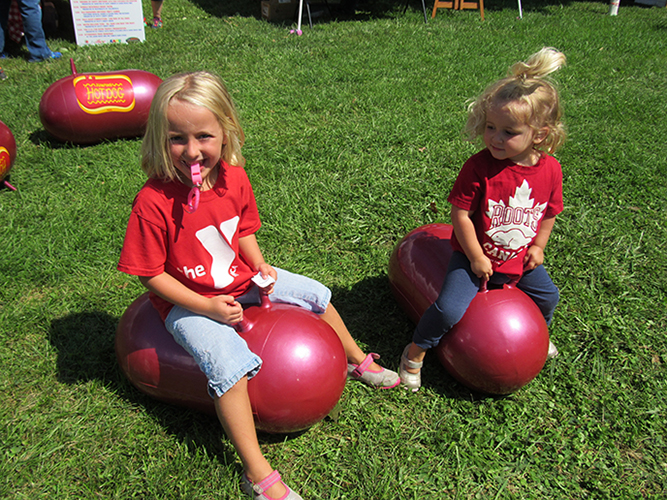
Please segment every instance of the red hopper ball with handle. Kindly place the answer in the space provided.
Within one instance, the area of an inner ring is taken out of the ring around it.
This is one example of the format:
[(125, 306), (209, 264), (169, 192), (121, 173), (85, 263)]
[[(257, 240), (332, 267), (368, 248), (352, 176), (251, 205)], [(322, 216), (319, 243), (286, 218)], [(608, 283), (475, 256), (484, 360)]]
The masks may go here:
[[(274, 303), (264, 296), (261, 305), (245, 308), (241, 333), (250, 349), (264, 361), (257, 375), (248, 382), (248, 390), (257, 430), (273, 433), (286, 433), (304, 430), (321, 420), (334, 408), (343, 392), (347, 375), (347, 363), (343, 346), (334, 330), (315, 314), (296, 306)], [(134, 301), (121, 318), (116, 335), (116, 355), (123, 372), (137, 389), (161, 401), (215, 414), (212, 398), (207, 394), (207, 379), (189, 354), (175, 342), (145, 293)]]
[[(452, 377), (470, 389), (490, 394), (501, 395), (512, 393), (533, 380), (541, 370), (547, 358), (549, 338), (547, 325), (537, 305), (524, 293), (515, 287), (506, 285), (502, 288), (489, 290), (484, 287), (473, 300), (462, 319), (445, 335), (435, 350), (439, 360)], [(438, 298), (453, 250), (450, 243), (453, 226), (446, 224), (431, 224), (417, 228), (404, 237), (395, 248), (390, 259), (388, 274), (391, 288), (399, 304), (416, 324), (428, 307)]]

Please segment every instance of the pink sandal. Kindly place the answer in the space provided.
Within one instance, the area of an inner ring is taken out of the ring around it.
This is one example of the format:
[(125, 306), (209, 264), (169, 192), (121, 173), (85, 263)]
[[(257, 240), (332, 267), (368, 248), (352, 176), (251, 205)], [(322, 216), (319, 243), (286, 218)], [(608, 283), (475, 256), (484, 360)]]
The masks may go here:
[(369, 353), (362, 363), (357, 365), (348, 362), (348, 377), (360, 381), (373, 388), (386, 389), (394, 388), (400, 384), (400, 379), (397, 373), (382, 367), (380, 371), (374, 372), (367, 369), (375, 361), (381, 357), (375, 353)]
[[(255, 500), (303, 500), (302, 497), (290, 489), (282, 480), (278, 471), (274, 470), (274, 471), (258, 483), (254, 483), (248, 478), (246, 474), (243, 474), (241, 486), (245, 493), (251, 496)], [(278, 482), (281, 482), (286, 489), (286, 494), (278, 498), (270, 497), (263, 492)]]

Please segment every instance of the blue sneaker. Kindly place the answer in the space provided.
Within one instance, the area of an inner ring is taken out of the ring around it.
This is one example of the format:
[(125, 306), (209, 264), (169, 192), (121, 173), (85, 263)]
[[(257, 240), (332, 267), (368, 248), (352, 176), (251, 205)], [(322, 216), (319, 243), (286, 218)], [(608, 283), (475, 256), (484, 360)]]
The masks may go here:
[(60, 59), (63, 55), (59, 52), (49, 51), (49, 54), (45, 56), (40, 58), (30, 59), (29, 62), (40, 62), (53, 59)]

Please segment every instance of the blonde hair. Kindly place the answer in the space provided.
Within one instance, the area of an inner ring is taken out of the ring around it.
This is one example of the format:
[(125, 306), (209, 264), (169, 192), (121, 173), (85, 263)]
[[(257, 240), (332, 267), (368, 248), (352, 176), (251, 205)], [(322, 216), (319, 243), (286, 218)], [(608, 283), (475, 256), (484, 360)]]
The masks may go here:
[(151, 104), (146, 130), (141, 148), (142, 156), (141, 167), (148, 176), (165, 180), (175, 180), (178, 176), (178, 172), (173, 164), (170, 153), (168, 131), (169, 125), (167, 115), (169, 103), (174, 99), (205, 108), (215, 115), (227, 139), (221, 153), (222, 159), (231, 165), (242, 166), (246, 163), (240, 151), (245, 139), (234, 104), (222, 80), (217, 76), (207, 72), (195, 72), (174, 75), (163, 81), (156, 91)]
[(476, 101), (470, 104), (468, 120), (464, 130), (471, 143), (483, 136), (486, 125), (486, 113), (492, 106), (499, 104), (511, 104), (508, 108), (515, 118), (527, 124), (537, 131), (547, 126), (548, 131), (543, 141), (535, 147), (552, 154), (564, 143), (566, 136), (565, 128), (561, 120), (562, 113), (558, 91), (547, 76), (565, 65), (566, 59), (563, 53), (551, 47), (545, 47), (530, 57), (527, 61), (514, 64), (508, 72), (508, 76), (489, 86)]

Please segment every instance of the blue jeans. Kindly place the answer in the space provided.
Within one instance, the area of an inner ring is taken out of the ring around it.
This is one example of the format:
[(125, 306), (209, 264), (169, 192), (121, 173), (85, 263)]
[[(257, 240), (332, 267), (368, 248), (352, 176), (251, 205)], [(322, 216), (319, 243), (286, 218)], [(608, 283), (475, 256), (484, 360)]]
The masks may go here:
[[(51, 51), (47, 45), (45, 36), (42, 25), (42, 12), (39, 0), (18, 0), (19, 8), (22, 19), (27, 48), (30, 54), (29, 61), (34, 62), (41, 61), (51, 57)], [(0, 53), (4, 52), (5, 40), (5, 33), (7, 28), (10, 0), (0, 0)]]
[[(192, 356), (208, 380), (208, 391), (211, 397), (220, 397), (246, 375), (250, 380), (260, 369), (262, 360), (249, 349), (245, 341), (232, 326), (221, 323), (178, 306), (174, 306), (169, 313), (164, 324), (176, 341), (180, 345)], [(331, 291), (319, 282), (309, 278), (276, 268), (278, 274), (273, 293), (268, 297), (274, 302), (294, 304), (319, 314), (323, 313), (328, 306), (331, 296)], [(248, 293), (236, 299), (243, 304), (260, 303), (259, 288), (254, 287)]]
[[(470, 263), (464, 253), (454, 252), (451, 257), (446, 277), (438, 298), (425, 312), (419, 322), (413, 335), (413, 342), (424, 350), (437, 346), (440, 340), (464, 315), (470, 303), (478, 292), (481, 281), (471, 270)], [(544, 267), (541, 265), (536, 268), (523, 274), (516, 286), (530, 297), (540, 309), (548, 325), (550, 324), (556, 307), (559, 301), (559, 292)], [(507, 275), (500, 273), (494, 273), (489, 281), (489, 285), (502, 285), (510, 282), (511, 278)]]

